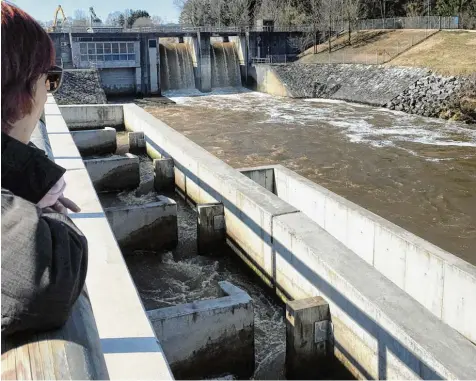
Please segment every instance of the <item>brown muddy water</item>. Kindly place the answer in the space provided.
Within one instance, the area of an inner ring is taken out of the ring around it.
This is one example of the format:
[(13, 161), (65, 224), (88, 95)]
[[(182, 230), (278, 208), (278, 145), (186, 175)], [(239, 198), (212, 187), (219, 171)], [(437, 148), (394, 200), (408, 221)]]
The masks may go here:
[(178, 104), (172, 105), (157, 105), (151, 102), (138, 103), (146, 110), (235, 168), (279, 163), (315, 182), (389, 220), (471, 263), (476, 265), (476, 126), (423, 117), (367, 106), (336, 101), (316, 100), (299, 100), (269, 96), (261, 93), (232, 89), (199, 96), (194, 92), (185, 93), (171, 92), (166, 95)]

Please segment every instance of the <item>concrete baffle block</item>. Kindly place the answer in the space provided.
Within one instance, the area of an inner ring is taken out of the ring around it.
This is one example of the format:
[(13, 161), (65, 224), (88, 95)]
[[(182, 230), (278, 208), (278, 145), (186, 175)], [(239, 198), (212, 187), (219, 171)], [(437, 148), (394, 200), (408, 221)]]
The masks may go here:
[(135, 154), (141, 154), (146, 152), (146, 143), (145, 136), (144, 132), (129, 132), (128, 135), (129, 148), (129, 152)]
[(150, 321), (159, 340), (176, 379), (208, 379), (218, 377), (224, 374), (232, 374), (237, 379), (249, 379), (253, 374), (255, 367), (254, 324), (253, 302), (251, 298), (246, 292), (230, 283), (226, 282), (218, 282), (224, 296), (217, 299), (198, 300), (188, 304), (184, 304), (147, 311)]
[(75, 131), (71, 131), (72, 138), (82, 156), (109, 154), (115, 153), (117, 149), (116, 134), (116, 130), (110, 127), (106, 127), (103, 129), (85, 130)]
[(197, 204), (197, 238), (198, 254), (204, 255), (209, 254), (219, 254), (223, 248), (226, 238), (226, 234), (223, 203), (211, 203), (209, 204)]
[(84, 160), (84, 163), (88, 171), (90, 177), (97, 192), (110, 192), (128, 189), (133, 189), (139, 186), (140, 180), (140, 176), (139, 157), (130, 154), (126, 154), (125, 156), (116, 155), (109, 157), (89, 159)]
[(322, 297), (312, 297), (288, 302), (286, 306), (286, 379), (320, 379), (329, 372), (330, 364), (334, 361), (333, 352), (333, 344), (329, 305)]
[(156, 202), (140, 205), (125, 206), (105, 208), (105, 212), (111, 227), (118, 242), (123, 248), (149, 250), (167, 250), (172, 249), (177, 245), (178, 239), (177, 216), (177, 205), (174, 200), (164, 196), (158, 196)]
[(159, 191), (173, 190), (175, 186), (174, 161), (172, 158), (163, 158), (159, 159), (153, 159), (154, 173), (154, 187), (156, 191), (161, 192)]

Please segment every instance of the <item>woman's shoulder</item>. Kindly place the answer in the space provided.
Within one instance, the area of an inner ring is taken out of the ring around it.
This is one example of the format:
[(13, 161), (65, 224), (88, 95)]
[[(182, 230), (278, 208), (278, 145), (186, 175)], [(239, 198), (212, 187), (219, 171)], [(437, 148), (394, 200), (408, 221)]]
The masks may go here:
[(48, 158), (44, 151), (32, 144), (26, 145), (2, 133), (1, 172), (2, 187), (8, 189), (14, 194), (34, 203), (40, 201), (65, 173), (65, 169), (58, 165)]

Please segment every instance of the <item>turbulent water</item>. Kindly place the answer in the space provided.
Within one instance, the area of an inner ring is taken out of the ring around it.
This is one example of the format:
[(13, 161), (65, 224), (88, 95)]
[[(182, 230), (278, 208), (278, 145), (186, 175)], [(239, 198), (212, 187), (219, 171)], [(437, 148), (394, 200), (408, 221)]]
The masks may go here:
[[(218, 282), (226, 280), (243, 289), (252, 297), (254, 308), (255, 338), (256, 379), (284, 379), (285, 334), (284, 313), (284, 306), (229, 248), (225, 247), (220, 255), (211, 257), (197, 255), (197, 221), (196, 212), (174, 192), (166, 195), (176, 201), (178, 206), (178, 224), (179, 242), (177, 248), (172, 251), (161, 253), (146, 251), (123, 251), (127, 264), (146, 310), (149, 310), (206, 299), (222, 297)], [(153, 182), (153, 168), (151, 160), (146, 155), (140, 155), (140, 173), (141, 183), (138, 189), (114, 194), (100, 194), (101, 203), (105, 207), (124, 205), (139, 205), (156, 201), (157, 193), (147, 186)], [(127, 133), (118, 132), (118, 154), (127, 152)]]
[(299, 100), (275, 97), (245, 90), (230, 89), (203, 96), (175, 93), (169, 95), (178, 105), (144, 108), (165, 122), (234, 167), (241, 167), (280, 163), (293, 170), (476, 265), (476, 130), (475, 126), (410, 115), (379, 108), (336, 101), (316, 100)]
[(161, 67), (160, 74), (161, 86), (163, 90), (182, 89), (189, 89), (195, 87), (195, 83), (192, 58), (189, 45), (185, 43), (168, 43), (159, 45)]

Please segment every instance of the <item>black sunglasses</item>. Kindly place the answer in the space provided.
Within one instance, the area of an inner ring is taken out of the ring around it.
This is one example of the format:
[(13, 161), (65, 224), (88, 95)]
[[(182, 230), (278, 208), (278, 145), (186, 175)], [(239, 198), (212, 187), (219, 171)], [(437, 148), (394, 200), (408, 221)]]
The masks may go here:
[(53, 66), (48, 70), (46, 74), (47, 78), (46, 79), (47, 91), (48, 93), (52, 93), (56, 92), (61, 85), (63, 76), (63, 69), (57, 65)]

